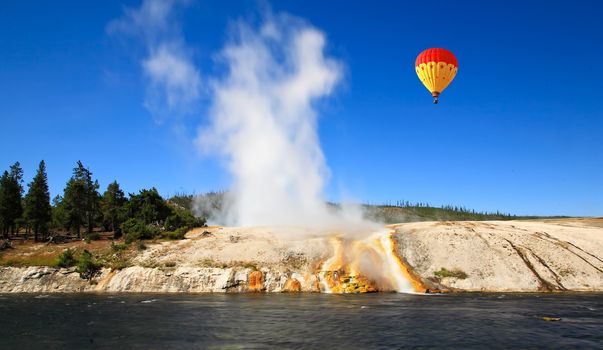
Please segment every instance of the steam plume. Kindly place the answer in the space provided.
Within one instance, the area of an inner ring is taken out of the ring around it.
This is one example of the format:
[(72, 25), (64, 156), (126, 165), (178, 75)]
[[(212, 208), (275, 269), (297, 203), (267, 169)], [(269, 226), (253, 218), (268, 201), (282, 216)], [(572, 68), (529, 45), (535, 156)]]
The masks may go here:
[(226, 76), (213, 82), (209, 127), (201, 129), (198, 140), (203, 150), (216, 150), (226, 157), (226, 164), (234, 180), (230, 205), (226, 209), (226, 225), (277, 225), (332, 226), (340, 224), (342, 217), (329, 210), (323, 198), (323, 188), (329, 173), (327, 169), (317, 133), (318, 112), (315, 107), (317, 100), (331, 95), (342, 77), (342, 64), (325, 53), (326, 38), (323, 33), (298, 19), (285, 15), (268, 16), (258, 29), (239, 22), (235, 35), (222, 51), (220, 57), (227, 69)]
[[(331, 95), (342, 78), (342, 63), (325, 53), (326, 39), (324, 33), (295, 17), (284, 14), (274, 15), (268, 12), (258, 27), (238, 21), (232, 36), (218, 55), (227, 72), (223, 75), (206, 78), (211, 95), (208, 122), (199, 132), (196, 142), (204, 151), (221, 156), (233, 180), (226, 205), (221, 206), (219, 224), (246, 225), (340, 226), (344, 223), (358, 224), (363, 222), (361, 213), (348, 210), (333, 212), (324, 201), (323, 190), (329, 175), (317, 133), (318, 115), (316, 102)], [(185, 0), (144, 0), (139, 8), (125, 8), (123, 17), (108, 24), (107, 31), (112, 34), (120, 34), (139, 39), (143, 44), (145, 55), (139, 64), (147, 79), (145, 106), (159, 122), (169, 116), (194, 112), (201, 95), (202, 77), (191, 57), (192, 50), (183, 37), (177, 15)]]

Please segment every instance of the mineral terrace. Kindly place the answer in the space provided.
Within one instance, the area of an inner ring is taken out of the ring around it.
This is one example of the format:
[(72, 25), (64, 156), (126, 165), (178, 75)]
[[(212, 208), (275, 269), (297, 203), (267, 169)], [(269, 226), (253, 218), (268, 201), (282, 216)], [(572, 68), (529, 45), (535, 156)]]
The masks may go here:
[(112, 270), (106, 267), (90, 282), (81, 278), (74, 268), (32, 267), (0, 267), (0, 293), (33, 292), (39, 293), (60, 292), (127, 292), (194, 293), (217, 292), (308, 292), (353, 293), (381, 291), (415, 292), (415, 293), (469, 291), (500, 292), (575, 291), (603, 291), (603, 219), (565, 219), (540, 221), (434, 222), (407, 223), (388, 226), (362, 235), (350, 237), (344, 232), (285, 227), (214, 227), (197, 229), (189, 232), (185, 240), (148, 243), (148, 248), (137, 253), (127, 267)]

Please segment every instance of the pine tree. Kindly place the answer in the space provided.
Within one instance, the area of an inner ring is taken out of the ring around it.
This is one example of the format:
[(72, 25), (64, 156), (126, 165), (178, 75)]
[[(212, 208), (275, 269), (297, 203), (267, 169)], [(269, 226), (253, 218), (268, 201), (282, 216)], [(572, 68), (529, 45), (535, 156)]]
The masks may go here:
[(7, 171), (4, 171), (3, 175), (0, 178), (0, 233), (2, 237), (7, 238), (8, 214), (8, 206), (9, 206), (6, 194), (6, 189), (8, 181), (9, 176)]
[(37, 242), (39, 233), (41, 233), (45, 236), (47, 234), (49, 224), (52, 218), (52, 209), (50, 203), (50, 197), (47, 180), (45, 162), (42, 160), (39, 165), (38, 172), (29, 185), (29, 189), (25, 199), (25, 216), (29, 224), (34, 229), (34, 238)]
[(85, 201), (84, 185), (78, 180), (72, 177), (67, 183), (64, 190), (63, 203), (67, 224), (72, 232), (73, 233), (77, 234), (78, 238), (81, 238), (80, 233), (80, 228), (81, 228), (84, 215), (84, 199)]
[(123, 208), (127, 200), (124, 193), (120, 188), (118, 183), (115, 181), (108, 185), (106, 192), (105, 191), (101, 200), (101, 208), (104, 219), (109, 229), (114, 232), (119, 226), (121, 222)]
[(22, 216), (23, 212), (22, 200), (23, 188), (22, 184), (23, 172), (18, 161), (10, 167), (10, 172), (5, 171), (0, 179), (0, 229), (4, 237), (8, 237), (9, 232), (14, 233), (17, 231), (16, 220)]
[(99, 187), (98, 181), (93, 181), (91, 171), (83, 166), (82, 162), (78, 161), (72, 177), (70, 178), (64, 191), (63, 200), (67, 214), (70, 228), (80, 237), (80, 227), (86, 224), (88, 233), (92, 232), (94, 225), (94, 220), (99, 210), (99, 203), (100, 197), (97, 191)]
[(64, 201), (62, 196), (58, 195), (53, 198), (52, 211), (52, 227), (55, 229), (60, 229), (69, 230), (70, 228), (69, 217), (65, 207)]
[(87, 184), (87, 191), (86, 210), (87, 228), (87, 232), (90, 233), (92, 232), (95, 225), (95, 221), (100, 217), (101, 213), (101, 209), (100, 204), (101, 196), (98, 190), (101, 187), (96, 179), (93, 183), (90, 177), (90, 181)]

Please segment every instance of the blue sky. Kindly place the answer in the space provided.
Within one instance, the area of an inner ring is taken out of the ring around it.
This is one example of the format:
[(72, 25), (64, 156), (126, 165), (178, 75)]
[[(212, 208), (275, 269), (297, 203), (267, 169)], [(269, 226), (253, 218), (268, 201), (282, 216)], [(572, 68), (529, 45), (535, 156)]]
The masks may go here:
[[(320, 140), (332, 175), (324, 193), (332, 200), (343, 196), (372, 203), (403, 200), (427, 202), (435, 205), (456, 204), (481, 210), (540, 215), (603, 215), (603, 108), (600, 101), (602, 72), (598, 65), (603, 53), (603, 30), (600, 25), (601, 1), (559, 2), (544, 1), (464, 2), (437, 1), (423, 2), (379, 1), (369, 4), (365, 1), (276, 1), (272, 3), (253, 1), (197, 1), (182, 7), (176, 16), (201, 78), (217, 74), (216, 53), (223, 47), (233, 20), (255, 21), (266, 7), (300, 17), (326, 34), (328, 54), (345, 64), (345, 77), (333, 96), (320, 102)], [(78, 159), (91, 169), (103, 188), (115, 178), (128, 193), (153, 186), (166, 196), (179, 192), (203, 192), (228, 188), (229, 178), (216, 158), (201, 155), (192, 144), (198, 126), (205, 122), (209, 100), (202, 96), (191, 113), (160, 121), (144, 107), (146, 83), (140, 64), (142, 48), (135, 40), (109, 34), (106, 26), (123, 15), (125, 7), (138, 7), (141, 2), (9, 1), (0, 9), (0, 116), (2, 123), (0, 169), (6, 169), (15, 161), (21, 161), (29, 182), (41, 158), (47, 162), (51, 195), (60, 194)], [(459, 73), (436, 107), (414, 73), (414, 61), (418, 53), (429, 47), (445, 47), (454, 52), (459, 61)]]

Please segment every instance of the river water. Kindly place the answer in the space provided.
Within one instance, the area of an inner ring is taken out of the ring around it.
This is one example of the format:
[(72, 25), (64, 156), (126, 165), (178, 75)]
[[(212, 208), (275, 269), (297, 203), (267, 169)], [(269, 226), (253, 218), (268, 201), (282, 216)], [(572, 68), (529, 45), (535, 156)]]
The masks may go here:
[[(603, 348), (603, 294), (489, 294), (411, 295), (388, 293), (356, 295), (305, 294), (286, 294), (128, 295), (84, 294), (62, 295), (0, 295), (0, 349), (54, 348), (159, 349), (171, 348), (232, 349), (276, 348), (281, 349), (320, 348), (329, 349), (466, 348)], [(560, 322), (543, 321), (542, 316), (560, 317)]]

